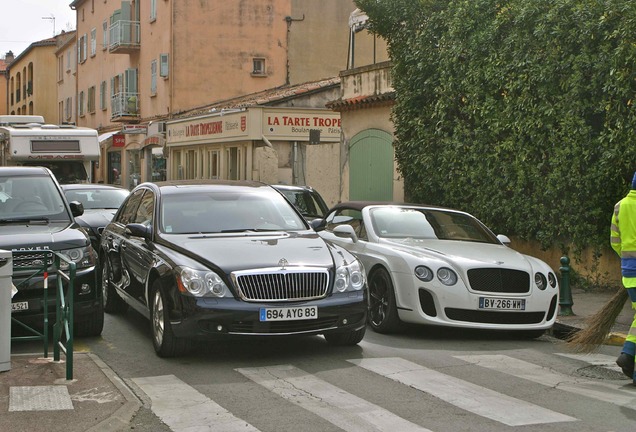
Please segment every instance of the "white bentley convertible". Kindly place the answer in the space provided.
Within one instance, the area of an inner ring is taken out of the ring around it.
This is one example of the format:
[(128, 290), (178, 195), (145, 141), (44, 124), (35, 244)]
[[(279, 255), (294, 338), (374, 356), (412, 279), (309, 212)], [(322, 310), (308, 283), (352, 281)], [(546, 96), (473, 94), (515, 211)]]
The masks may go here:
[(452, 209), (414, 205), (382, 204), (367, 202), (344, 202), (332, 208), (326, 218), (312, 223), (320, 236), (347, 249), (361, 260), (367, 273), (370, 296), (369, 324), (376, 332), (387, 333), (397, 330), (402, 322), (421, 324), (496, 330), (519, 331), (526, 336), (538, 337), (554, 324), (558, 305), (559, 291), (557, 278), (551, 267), (539, 259), (517, 252), (509, 247), (510, 240), (504, 235), (495, 236), (490, 229), (470, 214)]

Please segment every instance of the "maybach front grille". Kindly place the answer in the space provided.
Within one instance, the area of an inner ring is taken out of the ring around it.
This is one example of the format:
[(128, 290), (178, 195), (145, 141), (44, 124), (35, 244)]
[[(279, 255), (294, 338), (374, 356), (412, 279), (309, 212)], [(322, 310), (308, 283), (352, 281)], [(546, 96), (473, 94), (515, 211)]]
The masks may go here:
[(290, 302), (311, 300), (323, 298), (327, 295), (329, 284), (329, 274), (326, 269), (284, 270), (278, 269), (274, 271), (266, 271), (237, 272), (232, 274), (234, 282), (242, 299), (246, 301)]

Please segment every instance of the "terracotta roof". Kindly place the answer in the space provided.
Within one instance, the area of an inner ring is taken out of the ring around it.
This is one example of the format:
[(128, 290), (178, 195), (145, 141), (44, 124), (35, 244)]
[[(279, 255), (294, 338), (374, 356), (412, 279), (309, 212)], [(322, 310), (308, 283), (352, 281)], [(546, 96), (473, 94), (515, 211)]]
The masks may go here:
[(327, 107), (335, 111), (345, 111), (382, 106), (392, 105), (395, 100), (395, 92), (393, 91), (378, 95), (360, 96), (344, 99), (340, 99), (327, 103)]
[(335, 77), (316, 81), (308, 82), (291, 86), (287, 85), (259, 92), (230, 99), (218, 101), (207, 105), (179, 113), (175, 116), (180, 118), (200, 115), (209, 113), (212, 108), (219, 110), (226, 109), (248, 108), (261, 105), (265, 106), (302, 96), (340, 85), (340, 77)]
[(32, 43), (23, 51), (20, 54), (16, 56), (12, 64), (17, 62), (20, 59), (25, 56), (28, 52), (34, 48), (44, 46), (55, 46), (56, 44), (56, 37), (52, 37), (50, 38), (49, 38), (38, 41)]

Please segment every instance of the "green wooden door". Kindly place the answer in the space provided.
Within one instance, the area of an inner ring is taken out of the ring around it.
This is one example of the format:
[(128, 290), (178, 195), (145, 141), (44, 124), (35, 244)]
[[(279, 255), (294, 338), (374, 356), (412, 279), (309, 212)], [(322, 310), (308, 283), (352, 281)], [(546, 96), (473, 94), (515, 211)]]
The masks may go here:
[(349, 188), (349, 200), (372, 200), (389, 201), (393, 200), (393, 178), (394, 156), (392, 141), (392, 135), (384, 131), (376, 129), (368, 129), (357, 134), (351, 139), (349, 149), (349, 165), (350, 169)]

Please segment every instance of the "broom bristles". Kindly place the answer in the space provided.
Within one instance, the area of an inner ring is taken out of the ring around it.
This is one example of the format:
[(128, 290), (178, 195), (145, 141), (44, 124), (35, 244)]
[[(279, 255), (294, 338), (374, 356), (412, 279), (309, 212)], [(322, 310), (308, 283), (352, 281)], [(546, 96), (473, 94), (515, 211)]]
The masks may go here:
[(626, 289), (621, 287), (603, 307), (593, 315), (586, 319), (586, 327), (569, 336), (567, 340), (567, 346), (573, 350), (580, 353), (590, 353), (594, 351), (605, 342), (616, 320), (629, 296)]

